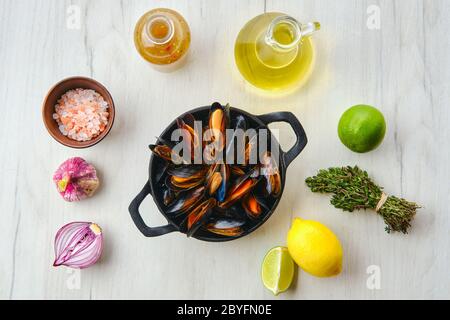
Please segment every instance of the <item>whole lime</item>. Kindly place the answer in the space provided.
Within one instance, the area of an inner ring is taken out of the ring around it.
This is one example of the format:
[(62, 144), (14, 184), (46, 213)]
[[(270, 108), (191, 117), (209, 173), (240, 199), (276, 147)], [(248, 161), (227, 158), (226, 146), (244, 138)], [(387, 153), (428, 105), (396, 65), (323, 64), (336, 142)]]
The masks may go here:
[(347, 110), (341, 117), (338, 127), (338, 131), (339, 137), (343, 144), (353, 151), (360, 153), (365, 153), (376, 149), (382, 142), (385, 136), (386, 130), (386, 123), (383, 114), (377, 109), (371, 106), (365, 105), (356, 105)]

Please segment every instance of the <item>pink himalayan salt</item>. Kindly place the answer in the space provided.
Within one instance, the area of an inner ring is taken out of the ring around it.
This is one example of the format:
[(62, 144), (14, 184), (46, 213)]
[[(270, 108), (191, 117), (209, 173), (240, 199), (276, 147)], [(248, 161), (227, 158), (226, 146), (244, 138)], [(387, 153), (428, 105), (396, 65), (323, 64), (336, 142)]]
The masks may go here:
[(57, 122), (60, 130), (62, 134), (74, 140), (82, 142), (91, 140), (96, 137), (104, 131), (108, 123), (109, 112), (107, 110), (109, 106), (102, 96), (95, 91), (90, 89), (80, 89), (71, 90), (66, 93), (58, 100), (53, 117)]

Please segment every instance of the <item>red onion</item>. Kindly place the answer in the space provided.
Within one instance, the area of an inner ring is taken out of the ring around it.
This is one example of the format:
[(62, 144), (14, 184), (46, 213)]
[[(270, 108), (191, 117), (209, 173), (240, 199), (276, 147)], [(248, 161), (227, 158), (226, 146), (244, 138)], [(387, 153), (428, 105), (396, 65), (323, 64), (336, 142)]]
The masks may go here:
[(59, 230), (55, 238), (55, 260), (53, 265), (56, 267), (62, 265), (73, 268), (80, 269), (88, 268), (97, 262), (101, 255), (103, 247), (103, 237), (101, 228), (97, 224), (86, 222), (75, 222), (66, 225)]
[(74, 202), (83, 200), (92, 196), (99, 186), (99, 180), (97, 176), (96, 169), (90, 164), (80, 157), (72, 158), (66, 161), (58, 168), (53, 177), (55, 183), (58, 191), (65, 200), (69, 202)]

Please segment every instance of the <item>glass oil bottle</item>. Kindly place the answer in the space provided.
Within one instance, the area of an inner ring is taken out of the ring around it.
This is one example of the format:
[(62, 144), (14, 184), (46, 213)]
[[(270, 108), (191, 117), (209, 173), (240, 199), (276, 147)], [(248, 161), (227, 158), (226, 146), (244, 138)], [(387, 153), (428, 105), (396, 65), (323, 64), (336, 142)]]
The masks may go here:
[(272, 92), (291, 92), (305, 83), (312, 71), (315, 60), (315, 53), (311, 35), (320, 29), (320, 24), (316, 22), (302, 24), (293, 18), (281, 13), (266, 13), (255, 18), (246, 24), (239, 34), (235, 46), (235, 58), (238, 69), (244, 78), (255, 87)]
[(172, 71), (181, 66), (185, 59), (190, 46), (191, 36), (189, 27), (185, 19), (177, 12), (171, 9), (159, 8), (150, 11), (143, 15), (137, 23), (135, 28), (134, 39), (136, 48), (140, 55), (157, 69), (161, 71)]

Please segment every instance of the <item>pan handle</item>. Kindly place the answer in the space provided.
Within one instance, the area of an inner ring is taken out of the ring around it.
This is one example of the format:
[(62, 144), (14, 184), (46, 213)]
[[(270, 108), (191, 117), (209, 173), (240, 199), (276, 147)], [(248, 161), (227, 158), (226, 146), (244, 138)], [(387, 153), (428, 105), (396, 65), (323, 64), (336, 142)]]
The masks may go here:
[(308, 142), (307, 137), (305, 131), (300, 122), (294, 114), (290, 112), (277, 112), (258, 116), (261, 121), (267, 125), (271, 123), (278, 122), (285, 122), (290, 124), (296, 135), (297, 139), (295, 145), (288, 151), (283, 154), (283, 159), (287, 169), (292, 162), (303, 150), (306, 146)]
[(176, 227), (170, 224), (165, 226), (155, 227), (150, 227), (146, 225), (139, 211), (139, 208), (144, 199), (149, 195), (151, 195), (151, 188), (148, 181), (142, 190), (134, 199), (131, 203), (129, 207), (129, 212), (135, 224), (144, 236), (149, 237), (156, 237), (164, 235), (173, 232), (177, 231)]

